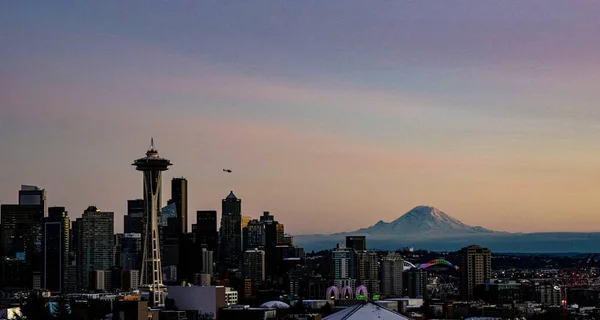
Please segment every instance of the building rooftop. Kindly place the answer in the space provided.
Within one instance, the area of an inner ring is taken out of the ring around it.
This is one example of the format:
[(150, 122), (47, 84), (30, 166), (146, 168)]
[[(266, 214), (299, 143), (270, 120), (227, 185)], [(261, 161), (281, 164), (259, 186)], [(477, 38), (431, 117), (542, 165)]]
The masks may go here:
[(411, 318), (407, 317), (381, 306), (370, 302), (365, 303), (360, 303), (350, 307), (324, 318), (323, 320), (368, 320), (372, 319), (385, 320), (410, 320)]
[(230, 194), (225, 198), (228, 199), (237, 199), (237, 198), (233, 192), (234, 191), (230, 191)]

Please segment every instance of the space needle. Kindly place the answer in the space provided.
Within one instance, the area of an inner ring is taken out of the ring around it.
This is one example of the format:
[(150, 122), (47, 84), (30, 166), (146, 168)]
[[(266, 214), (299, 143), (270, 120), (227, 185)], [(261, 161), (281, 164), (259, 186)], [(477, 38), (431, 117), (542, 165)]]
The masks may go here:
[(145, 157), (135, 160), (133, 164), (137, 170), (143, 172), (143, 182), (145, 213), (145, 231), (143, 241), (143, 253), (141, 270), (140, 291), (149, 293), (149, 305), (153, 307), (164, 307), (165, 303), (166, 288), (163, 283), (162, 278), (162, 272), (160, 252), (158, 219), (161, 202), (162, 171), (166, 171), (171, 164), (170, 160), (161, 158), (151, 138), (151, 145)]

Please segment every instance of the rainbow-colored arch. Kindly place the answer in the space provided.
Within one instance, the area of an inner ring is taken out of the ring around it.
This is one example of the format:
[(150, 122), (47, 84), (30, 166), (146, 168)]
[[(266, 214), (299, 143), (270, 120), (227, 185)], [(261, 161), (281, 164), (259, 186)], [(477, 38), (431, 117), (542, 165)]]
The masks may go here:
[(432, 260), (424, 264), (421, 264), (417, 267), (420, 269), (426, 269), (432, 266), (437, 265), (443, 265), (448, 266), (457, 270), (458, 270), (458, 266), (456, 266), (449, 262), (443, 259), (434, 259), (436, 260)]

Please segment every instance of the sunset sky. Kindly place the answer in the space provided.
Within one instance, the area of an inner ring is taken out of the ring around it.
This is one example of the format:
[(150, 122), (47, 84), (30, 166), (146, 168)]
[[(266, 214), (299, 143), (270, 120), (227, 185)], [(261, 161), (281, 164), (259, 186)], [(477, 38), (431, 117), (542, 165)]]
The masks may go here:
[(170, 178), (184, 176), (189, 180), (190, 218), (195, 220), (195, 210), (220, 209), (220, 201), (232, 190), (243, 202), (243, 214), (257, 217), (267, 209), (293, 234), (349, 231), (394, 219), (417, 205), (433, 205), (465, 223), (503, 231), (600, 231), (600, 1), (530, 1), (201, 1), (197, 0), (127, 1), (19, 1), (0, 1), (0, 203), (15, 203), (21, 183), (45, 187), (50, 206), (66, 206), (72, 218), (79, 217), (88, 204), (116, 213), (116, 231), (121, 231), (127, 200), (142, 197), (142, 176), (130, 164), (144, 154), (153, 136), (160, 153), (175, 164), (164, 175), (164, 203), (170, 197)]

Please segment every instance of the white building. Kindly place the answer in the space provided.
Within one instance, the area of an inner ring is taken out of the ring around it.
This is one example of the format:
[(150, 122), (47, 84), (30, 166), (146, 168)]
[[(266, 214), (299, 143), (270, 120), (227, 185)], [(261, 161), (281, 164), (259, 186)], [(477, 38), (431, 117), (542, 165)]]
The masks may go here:
[(225, 299), (227, 306), (230, 306), (237, 305), (238, 301), (238, 292), (233, 289), (234, 288), (226, 287), (225, 294)]
[(173, 300), (176, 308), (180, 310), (196, 310), (201, 314), (212, 315), (212, 319), (216, 319), (217, 311), (221, 308), (237, 304), (238, 293), (232, 289), (221, 286), (168, 286), (168, 298)]
[(372, 319), (383, 320), (408, 320), (412, 319), (379, 305), (370, 302), (368, 303), (360, 303), (333, 314), (329, 316), (324, 318), (323, 320), (368, 320)]

